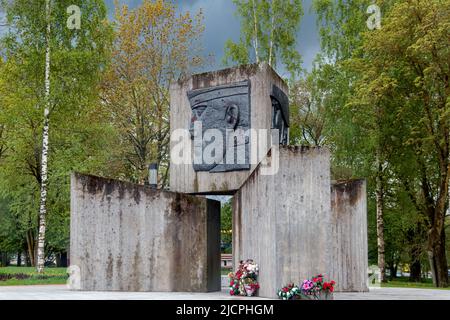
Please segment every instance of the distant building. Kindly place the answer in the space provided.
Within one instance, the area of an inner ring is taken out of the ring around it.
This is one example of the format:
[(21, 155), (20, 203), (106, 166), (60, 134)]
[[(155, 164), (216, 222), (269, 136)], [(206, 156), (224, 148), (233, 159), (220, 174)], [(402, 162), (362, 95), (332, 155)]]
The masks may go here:
[(221, 267), (224, 268), (231, 269), (233, 268), (232, 261), (232, 254), (221, 254)]

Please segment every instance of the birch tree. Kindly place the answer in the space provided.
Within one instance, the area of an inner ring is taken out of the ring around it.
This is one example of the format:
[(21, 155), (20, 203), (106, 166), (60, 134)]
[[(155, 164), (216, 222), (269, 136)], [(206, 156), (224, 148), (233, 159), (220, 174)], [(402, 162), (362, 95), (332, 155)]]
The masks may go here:
[(41, 186), (40, 197), (39, 220), (38, 242), (37, 253), (37, 272), (41, 274), (44, 270), (45, 258), (45, 242), (46, 222), (47, 206), (46, 208), (47, 196), (48, 170), (48, 155), (49, 133), (49, 127), (50, 99), (50, 51), (51, 23), (50, 19), (51, 15), (51, 5), (50, 0), (46, 0), (45, 5), (46, 28), (45, 43), (45, 77), (44, 81), (45, 89), (44, 103), (45, 101), (43, 127), (42, 144), (41, 167)]
[[(91, 172), (101, 173), (97, 166), (101, 160), (107, 162), (104, 150), (108, 143), (104, 136), (110, 125), (104, 122), (99, 105), (98, 86), (107, 61), (111, 38), (111, 28), (106, 19), (106, 6), (102, 0), (77, 1), (63, 0), (56, 1), (46, 0), (33, 1), (17, 0), (5, 5), (7, 22), (10, 27), (1, 40), (2, 55), (6, 58), (0, 73), (2, 86), (0, 92), (6, 116), (0, 118), (8, 136), (0, 172), (0, 193), (11, 200), (11, 209), (26, 225), (26, 239), (30, 259), (34, 262), (38, 272), (43, 272), (45, 261), (53, 250), (62, 250), (67, 247), (69, 203), (69, 177), (72, 170), (82, 171), (90, 168)], [(80, 31), (67, 28), (67, 7), (77, 4), (86, 15)]]
[(232, 0), (237, 9), (237, 14), (241, 20), (241, 32), (240, 41), (236, 43), (229, 39), (225, 46), (224, 64), (228, 64), (232, 63), (247, 64), (251, 62), (266, 62), (274, 68), (280, 67), (282, 63), (292, 76), (299, 75), (301, 71), (301, 56), (296, 47), (297, 43), (296, 35), (303, 15), (302, 0)]

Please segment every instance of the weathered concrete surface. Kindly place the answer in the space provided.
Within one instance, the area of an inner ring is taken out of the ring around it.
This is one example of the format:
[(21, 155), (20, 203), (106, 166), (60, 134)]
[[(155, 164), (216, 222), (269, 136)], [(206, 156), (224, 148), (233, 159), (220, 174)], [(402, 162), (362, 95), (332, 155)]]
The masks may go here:
[(113, 180), (77, 174), (73, 174), (71, 184), (71, 264), (80, 267), (81, 290), (126, 291), (185, 291), (202, 292), (220, 290), (220, 203), (209, 199), (157, 190), (142, 186)]
[(360, 292), (367, 291), (368, 259), (367, 218), (366, 180), (350, 180), (348, 181), (336, 182), (331, 185), (332, 233), (332, 263), (333, 267), (329, 275), (335, 280), (337, 285), (336, 290), (344, 292)]
[[(261, 166), (257, 168), (248, 180), (236, 194), (233, 201), (233, 249), (234, 265), (238, 265), (239, 260), (254, 259), (260, 266), (260, 297), (275, 298), (277, 289), (291, 282), (298, 282), (319, 273), (329, 274), (331, 268), (330, 245), (331, 227), (330, 190), (330, 157), (328, 149), (286, 146), (279, 146), (279, 171), (273, 175), (262, 175)], [(269, 163), (275, 161), (276, 155), (273, 151), (268, 154)]]
[[(251, 130), (268, 129), (266, 137), (268, 142), (271, 134), (270, 130), (272, 125), (272, 103), (270, 95), (274, 85), (287, 94), (289, 89), (286, 84), (267, 63), (239, 67), (195, 75), (172, 84), (170, 91), (170, 100), (171, 104), (170, 113), (171, 141), (171, 150), (175, 150), (174, 146), (179, 146), (181, 138), (173, 134), (175, 130), (181, 129), (188, 130), (192, 119), (192, 112), (187, 92), (192, 90), (230, 84), (250, 80), (250, 126)], [(192, 193), (225, 194), (232, 194), (241, 187), (259, 163), (265, 156), (270, 148), (270, 143), (261, 146), (261, 150), (257, 151), (257, 146), (253, 144), (250, 136), (250, 153), (251, 165), (249, 170), (226, 172), (195, 172), (192, 164), (194, 151), (194, 147), (190, 138), (183, 139), (183, 150), (192, 150), (189, 158), (182, 164), (171, 162), (170, 171), (170, 189), (175, 192)]]

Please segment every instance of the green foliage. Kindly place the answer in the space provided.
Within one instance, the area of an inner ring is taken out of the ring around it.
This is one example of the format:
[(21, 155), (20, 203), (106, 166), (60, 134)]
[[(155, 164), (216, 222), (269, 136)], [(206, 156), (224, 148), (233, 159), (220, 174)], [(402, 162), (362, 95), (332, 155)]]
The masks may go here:
[(232, 209), (231, 200), (230, 200), (223, 205), (221, 209), (221, 237), (222, 243), (227, 244), (231, 244), (232, 240)]
[[(68, 245), (70, 172), (83, 171), (101, 174), (107, 166), (109, 156), (107, 150), (113, 144), (110, 125), (104, 121), (98, 94), (98, 85), (108, 61), (110, 44), (112, 39), (112, 29), (107, 20), (106, 6), (102, 0), (76, 1), (51, 1), (51, 25), (52, 29), (51, 48), (51, 91), (49, 168), (47, 253), (65, 251)], [(30, 1), (19, 0), (4, 4), (10, 29), (2, 38), (0, 49), (5, 60), (0, 66), (0, 127), (4, 129), (2, 141), (5, 150), (0, 160), (0, 190), (2, 197), (8, 199), (10, 222), (16, 225), (4, 239), (8, 239), (14, 231), (23, 240), (28, 231), (36, 235), (40, 180), (40, 164), (44, 102), (44, 71), (45, 41), (44, 37), (45, 15), (45, 0)], [(81, 30), (69, 30), (66, 25), (68, 5), (79, 5), (82, 13)]]
[(115, 15), (115, 36), (111, 57), (111, 62), (104, 78), (101, 91), (102, 101), (107, 109), (108, 119), (113, 125), (119, 141), (111, 151), (113, 158), (114, 176), (136, 183), (144, 183), (148, 176), (148, 164), (157, 162), (159, 170), (159, 185), (166, 188), (168, 181), (170, 132), (169, 113), (170, 99), (169, 92), (170, 84), (186, 74), (190, 74), (203, 65), (204, 60), (200, 53), (202, 46), (199, 40), (203, 33), (203, 15), (201, 10), (194, 14), (187, 11), (180, 14), (174, 2), (162, 0), (145, 0), (133, 10), (126, 5), (117, 5)]
[[(344, 1), (315, 0), (314, 7), (319, 16), (322, 53), (318, 58), (306, 91), (312, 97), (319, 97), (325, 124), (323, 133), (332, 152), (333, 177), (338, 179), (364, 176), (368, 178), (369, 212), (369, 254), (372, 262), (376, 261), (375, 196), (375, 177), (380, 174), (385, 195), (384, 214), (387, 264), (410, 263), (413, 259), (425, 260), (425, 251), (434, 252), (435, 257), (442, 253), (436, 240), (443, 232), (445, 212), (448, 206), (449, 152), (449, 93), (448, 89), (450, 46), (449, 25), (450, 1), (376, 1), (382, 12), (382, 25), (380, 30), (369, 31), (366, 26), (366, 8), (373, 2), (364, 0)], [(376, 165), (376, 155), (380, 161), (380, 167)]]
[(237, 8), (237, 13), (241, 18), (241, 36), (239, 42), (236, 43), (231, 40), (226, 41), (225, 49), (224, 64), (228, 64), (232, 62), (240, 64), (246, 64), (250, 62), (268, 62), (272, 67), (277, 68), (281, 62), (293, 77), (301, 73), (301, 58), (300, 54), (296, 48), (296, 34), (303, 14), (302, 1), (298, 0), (252, 0), (248, 1), (238, 0), (232, 0)]

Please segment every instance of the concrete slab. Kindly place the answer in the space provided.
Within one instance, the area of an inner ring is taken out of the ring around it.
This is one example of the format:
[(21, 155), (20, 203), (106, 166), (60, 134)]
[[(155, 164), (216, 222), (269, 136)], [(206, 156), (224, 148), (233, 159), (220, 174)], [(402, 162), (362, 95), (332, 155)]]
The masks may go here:
[[(256, 297), (236, 297), (230, 296), (226, 289), (221, 292), (199, 293), (175, 292), (170, 293), (166, 292), (101, 292), (71, 291), (64, 285), (38, 285), (34, 286), (0, 286), (0, 300), (242, 300), (263, 300), (262, 298)], [(362, 293), (335, 293), (335, 300), (450, 300), (450, 290), (422, 289), (396, 288), (382, 288), (378, 289), (372, 289), (368, 292)]]
[(71, 227), (70, 260), (74, 278), (81, 280), (74, 287), (84, 290), (145, 292), (150, 291), (207, 292), (220, 290), (220, 202), (200, 197), (160, 190), (154, 190), (148, 187), (115, 180), (73, 173), (71, 187)]
[(280, 287), (297, 279), (306, 279), (312, 275), (323, 274), (329, 275), (332, 268), (331, 242), (332, 238), (330, 187), (330, 154), (328, 149), (296, 146), (281, 146), (273, 148), (266, 158), (267, 162), (280, 169), (272, 175), (268, 175), (263, 165), (258, 167), (233, 198), (233, 248), (234, 266), (238, 265), (240, 260), (252, 259), (258, 263), (260, 272), (258, 279), (261, 287), (259, 295), (269, 298), (277, 298), (276, 292)]
[(367, 285), (368, 281), (367, 276), (368, 265), (367, 210), (366, 181), (362, 179), (334, 182), (331, 186), (331, 211), (332, 239), (331, 243), (332, 253), (332, 269), (329, 273), (330, 278), (336, 281), (336, 291), (343, 292), (364, 292), (368, 290)]

